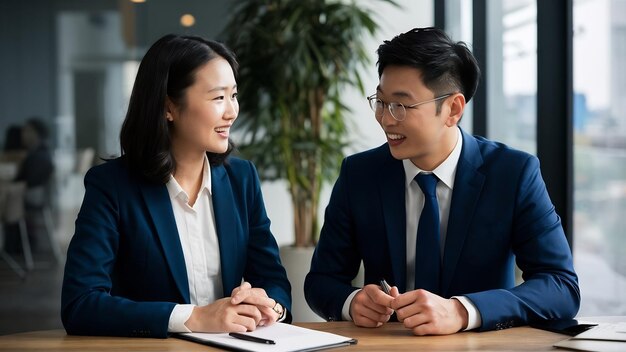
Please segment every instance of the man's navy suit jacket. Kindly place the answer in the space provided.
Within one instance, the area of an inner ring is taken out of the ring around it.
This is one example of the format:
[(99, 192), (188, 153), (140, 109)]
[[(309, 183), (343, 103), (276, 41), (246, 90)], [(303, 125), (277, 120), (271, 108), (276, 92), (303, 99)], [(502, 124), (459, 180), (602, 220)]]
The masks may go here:
[[(482, 319), (481, 330), (500, 329), (543, 319), (572, 318), (578, 310), (580, 299), (577, 277), (573, 268), (571, 252), (560, 222), (542, 179), (537, 158), (480, 137), (474, 137), (462, 131), (463, 147), (456, 171), (442, 265), (442, 296), (464, 295), (472, 301), (479, 311)], [(357, 273), (362, 259), (365, 272), (365, 284), (377, 284), (383, 277), (402, 292), (406, 290), (406, 251), (405, 174), (402, 162), (392, 157), (388, 144), (345, 158), (325, 213), (325, 220), (305, 285), (305, 296), (312, 309), (327, 320), (341, 320), (342, 307), (349, 294), (356, 289), (350, 283)], [(524, 283), (515, 288), (514, 261), (523, 272)]]
[[(86, 194), (76, 222), (75, 233), (69, 246), (62, 292), (62, 321), (69, 334), (130, 336), (166, 337), (170, 314), (176, 304), (190, 304), (188, 280), (183, 253), (168, 191), (164, 184), (149, 184), (128, 171), (122, 157), (91, 169), (85, 177)], [(223, 290), (226, 296), (245, 279), (255, 287), (264, 288), (267, 294), (289, 310), (291, 306), (290, 285), (280, 259), (276, 242), (270, 231), (270, 222), (266, 214), (257, 173), (251, 162), (230, 157), (224, 165), (211, 167), (212, 201), (219, 244)]]

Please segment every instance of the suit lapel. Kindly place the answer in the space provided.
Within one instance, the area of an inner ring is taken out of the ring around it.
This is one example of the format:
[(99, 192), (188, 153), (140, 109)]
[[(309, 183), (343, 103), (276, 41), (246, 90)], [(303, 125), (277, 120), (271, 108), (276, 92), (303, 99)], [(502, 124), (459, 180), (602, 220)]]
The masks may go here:
[[(243, 230), (239, 221), (236, 216), (236, 209), (234, 197), (231, 184), (224, 166), (211, 166), (212, 202), (216, 228), (220, 251), (221, 271), (224, 293), (224, 295), (229, 295), (234, 288), (240, 285), (241, 277), (237, 273), (238, 266), (240, 258), (237, 258), (238, 238), (243, 238)], [(246, 244), (238, 244), (242, 247)]]
[(463, 145), (461, 154), (457, 167), (451, 204), (444, 253), (442, 272), (442, 293), (447, 296), (447, 292), (456, 269), (457, 263), (465, 241), (474, 212), (475, 206), (479, 198), (485, 180), (485, 176), (477, 170), (483, 163), (482, 157), (475, 138), (462, 131)]
[(170, 199), (165, 185), (153, 185), (142, 183), (141, 188), (146, 204), (153, 221), (154, 225), (162, 246), (163, 251), (177, 287), (186, 304), (190, 303), (189, 285), (188, 280), (183, 253)]
[(394, 281), (400, 292), (405, 292), (406, 288), (406, 227), (405, 194), (405, 175), (402, 162), (395, 159), (391, 156), (388, 150), (386, 150), (387, 161), (379, 174), (380, 195), (382, 200), (383, 213), (392, 268), (394, 275)]

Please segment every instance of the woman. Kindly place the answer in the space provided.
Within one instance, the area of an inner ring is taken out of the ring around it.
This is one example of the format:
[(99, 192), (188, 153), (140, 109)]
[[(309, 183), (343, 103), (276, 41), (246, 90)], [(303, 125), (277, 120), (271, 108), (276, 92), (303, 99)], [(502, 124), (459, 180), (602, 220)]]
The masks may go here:
[(233, 53), (222, 44), (197, 37), (167, 35), (156, 42), (148, 51), (140, 64), (121, 135), (122, 156), (90, 170), (85, 178), (86, 194), (76, 222), (75, 234), (69, 246), (62, 293), (62, 320), (68, 334), (166, 337), (169, 332), (216, 332), (247, 331), (281, 320), (290, 320), (290, 285), (280, 261), (276, 242), (271, 233), (255, 168), (250, 162), (228, 157), (232, 149), (229, 139), (230, 128), (238, 115), (236, 73), (238, 65)]

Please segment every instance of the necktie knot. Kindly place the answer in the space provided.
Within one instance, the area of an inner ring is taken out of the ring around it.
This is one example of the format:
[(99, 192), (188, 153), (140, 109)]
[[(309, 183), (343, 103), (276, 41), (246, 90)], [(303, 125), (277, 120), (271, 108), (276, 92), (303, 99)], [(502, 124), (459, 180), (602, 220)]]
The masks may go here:
[(436, 197), (436, 186), (439, 180), (436, 175), (432, 173), (428, 174), (421, 173), (417, 175), (414, 178), (417, 183), (424, 194), (429, 197)]

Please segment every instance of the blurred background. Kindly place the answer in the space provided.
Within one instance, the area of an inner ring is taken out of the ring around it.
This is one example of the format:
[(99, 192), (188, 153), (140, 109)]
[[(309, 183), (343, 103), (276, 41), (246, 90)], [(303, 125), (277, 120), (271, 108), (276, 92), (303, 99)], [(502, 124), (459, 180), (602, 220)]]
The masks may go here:
[[(365, 94), (353, 87), (342, 92), (342, 102), (352, 110), (347, 114), (350, 142), (344, 152), (348, 154), (380, 145), (386, 141), (364, 99), (373, 92), (378, 82), (375, 50), (382, 41), (415, 27), (437, 26), (446, 30), (454, 39), (467, 42), (479, 60), (484, 73), (480, 89), (460, 124), (468, 131), (494, 139), (539, 156), (549, 192), (564, 223), (573, 252), (582, 292), (581, 316), (626, 314), (626, 100), (626, 0), (578, 0), (541, 2), (537, 0), (397, 0), (399, 7), (375, 0), (355, 0), (359, 6), (371, 12), (381, 29), (373, 35), (363, 35), (371, 66), (362, 72)], [(0, 0), (0, 147), (0, 255), (0, 334), (33, 330), (62, 328), (59, 311), (61, 280), (66, 249), (74, 230), (74, 222), (84, 193), (83, 176), (90, 167), (120, 153), (119, 134), (138, 65), (149, 45), (166, 33), (193, 34), (221, 40), (235, 1), (217, 0), (30, 0), (20, 1)], [(274, 234), (282, 247), (293, 244), (293, 213), (285, 181), (263, 182), (263, 191)], [(332, 186), (324, 185), (320, 203), (320, 222)]]

